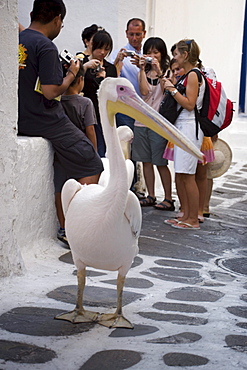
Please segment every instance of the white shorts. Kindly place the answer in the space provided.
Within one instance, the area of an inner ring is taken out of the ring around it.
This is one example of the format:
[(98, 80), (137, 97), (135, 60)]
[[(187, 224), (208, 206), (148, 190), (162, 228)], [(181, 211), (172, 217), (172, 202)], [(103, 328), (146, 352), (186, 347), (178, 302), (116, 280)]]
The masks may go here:
[[(186, 137), (190, 139), (190, 141), (196, 145), (200, 150), (204, 135), (198, 122), (198, 140), (196, 137), (196, 123), (194, 115), (194, 111), (190, 112), (184, 110), (180, 115), (175, 124), (179, 131), (181, 131)], [(175, 173), (195, 174), (198, 162), (198, 158), (186, 152), (180, 148), (175, 145), (174, 150), (174, 167)]]

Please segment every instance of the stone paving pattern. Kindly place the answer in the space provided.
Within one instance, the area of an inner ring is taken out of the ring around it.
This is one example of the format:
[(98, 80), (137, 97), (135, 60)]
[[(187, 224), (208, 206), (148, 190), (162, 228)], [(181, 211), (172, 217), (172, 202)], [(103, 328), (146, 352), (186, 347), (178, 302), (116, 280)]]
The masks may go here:
[[(29, 273), (30, 286), (33, 296), (32, 301), (22, 302), (20, 286), (13, 284), (12, 290), (20, 288), (19, 300), (14, 294), (8, 307), (4, 306), (0, 319), (0, 369), (32, 369), (107, 370), (130, 369), (199, 368), (208, 370), (235, 369), (247, 369), (247, 231), (246, 227), (247, 211), (247, 165), (233, 163), (229, 171), (222, 177), (215, 180), (213, 194), (211, 200), (211, 217), (201, 225), (201, 230), (177, 230), (164, 223), (164, 219), (175, 216), (174, 212), (161, 212), (149, 207), (144, 209), (142, 231), (139, 243), (140, 253), (135, 259), (127, 276), (123, 297), (124, 313), (134, 324), (134, 329), (109, 329), (96, 324), (72, 324), (68, 322), (53, 319), (55, 315), (75, 307), (77, 288), (76, 273), (70, 252), (60, 247), (54, 251), (53, 260), (57, 260), (57, 271), (49, 271), (49, 263), (44, 267), (44, 272), (50, 281), (55, 280), (57, 285), (53, 288), (39, 286), (40, 279)], [(85, 305), (101, 312), (114, 309), (116, 301), (116, 272), (100, 271), (88, 269), (84, 301)]]

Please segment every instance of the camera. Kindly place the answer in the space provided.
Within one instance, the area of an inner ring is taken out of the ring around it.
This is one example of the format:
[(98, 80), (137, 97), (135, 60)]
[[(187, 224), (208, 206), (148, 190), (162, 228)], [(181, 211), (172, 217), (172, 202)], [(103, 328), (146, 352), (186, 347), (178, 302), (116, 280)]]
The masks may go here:
[(91, 70), (91, 73), (94, 74), (101, 72), (103, 69), (100, 63), (96, 68)]
[(152, 57), (147, 57), (146, 56), (145, 61), (147, 64), (151, 64), (153, 59)]
[(135, 54), (135, 52), (130, 50), (126, 50), (126, 52), (125, 52), (128, 57), (133, 57)]
[(76, 63), (76, 60), (74, 56), (65, 49), (62, 52), (61, 50), (60, 57), (61, 59), (68, 64), (70, 64), (71, 60), (75, 61)]
[(96, 73), (101, 72), (103, 69), (100, 63), (95, 70)]

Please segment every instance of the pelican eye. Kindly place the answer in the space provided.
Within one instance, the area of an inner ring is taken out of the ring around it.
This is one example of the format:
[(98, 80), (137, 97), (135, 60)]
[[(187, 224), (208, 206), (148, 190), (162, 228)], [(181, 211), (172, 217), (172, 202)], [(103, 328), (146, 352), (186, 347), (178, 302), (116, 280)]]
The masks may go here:
[(124, 91), (124, 87), (120, 87), (120, 91)]

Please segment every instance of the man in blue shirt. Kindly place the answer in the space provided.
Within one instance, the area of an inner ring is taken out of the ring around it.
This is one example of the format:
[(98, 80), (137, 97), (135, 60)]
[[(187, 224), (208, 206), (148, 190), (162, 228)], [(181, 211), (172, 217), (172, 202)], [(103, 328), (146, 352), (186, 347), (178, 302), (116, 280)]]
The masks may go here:
[[(129, 42), (124, 47), (119, 50), (116, 50), (112, 53), (111, 62), (114, 63), (118, 71), (118, 74), (122, 77), (124, 77), (130, 81), (133, 85), (137, 93), (140, 95), (137, 76), (140, 69), (135, 65), (131, 63), (131, 57), (126, 56), (126, 50), (135, 52), (137, 54), (141, 54), (142, 50), (142, 42), (145, 37), (146, 33), (145, 26), (145, 22), (138, 18), (131, 18), (127, 23), (126, 36)], [(116, 121), (117, 119), (117, 126), (128, 125), (133, 131), (134, 127), (134, 119), (125, 115), (121, 114), (117, 114)]]

